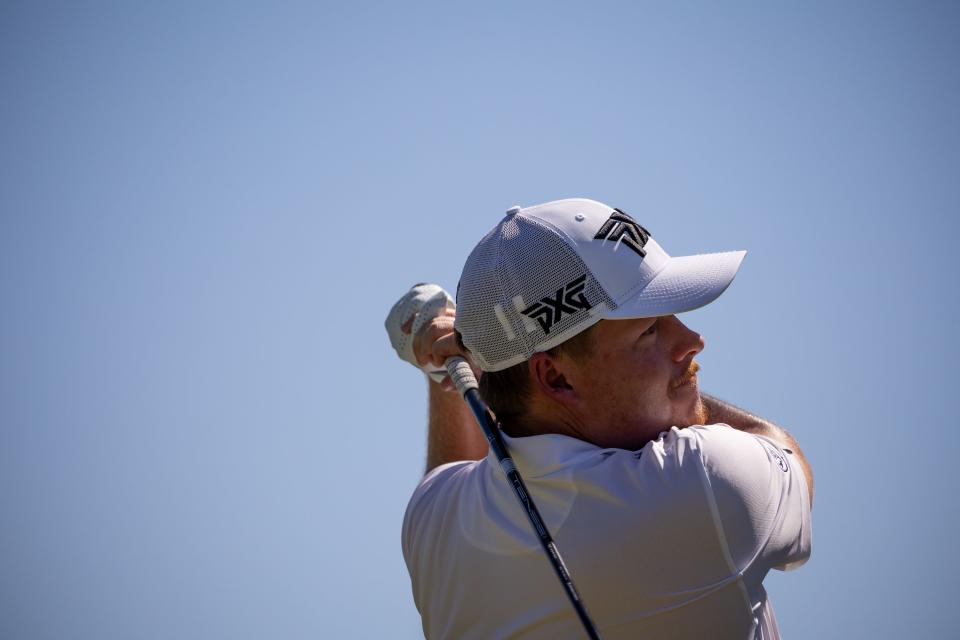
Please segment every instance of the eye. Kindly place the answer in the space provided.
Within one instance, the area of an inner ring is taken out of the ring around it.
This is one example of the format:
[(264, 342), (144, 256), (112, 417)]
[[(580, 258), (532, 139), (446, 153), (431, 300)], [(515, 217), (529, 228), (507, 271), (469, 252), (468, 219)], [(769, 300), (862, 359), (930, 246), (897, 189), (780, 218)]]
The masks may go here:
[(651, 335), (655, 333), (659, 322), (659, 318), (653, 322), (653, 324), (640, 335), (643, 336)]

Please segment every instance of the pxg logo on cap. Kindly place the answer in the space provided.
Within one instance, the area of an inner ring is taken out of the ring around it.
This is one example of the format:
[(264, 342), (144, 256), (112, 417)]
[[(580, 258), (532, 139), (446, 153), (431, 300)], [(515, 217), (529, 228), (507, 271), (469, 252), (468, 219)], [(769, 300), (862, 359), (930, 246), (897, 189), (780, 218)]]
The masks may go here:
[(593, 239), (621, 242), (638, 254), (642, 258), (646, 257), (645, 246), (650, 237), (650, 232), (628, 215), (619, 209), (614, 209), (614, 212), (601, 227)]
[(524, 315), (537, 320), (545, 334), (549, 334), (551, 327), (562, 318), (564, 313), (573, 314), (580, 310), (589, 310), (592, 306), (583, 293), (587, 276), (585, 274), (557, 290), (554, 296), (548, 296), (521, 311)]

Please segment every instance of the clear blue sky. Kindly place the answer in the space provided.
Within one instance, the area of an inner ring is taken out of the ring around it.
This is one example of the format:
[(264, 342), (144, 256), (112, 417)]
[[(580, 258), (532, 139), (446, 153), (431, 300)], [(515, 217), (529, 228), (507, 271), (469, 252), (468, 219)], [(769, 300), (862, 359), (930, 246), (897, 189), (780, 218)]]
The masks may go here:
[(784, 424), (799, 438), (817, 474), (813, 557), (804, 569), (766, 581), (786, 638), (940, 638), (952, 631), (957, 532), (957, 240), (960, 235), (960, 8), (951, 2), (659, 3), (171, 3), (4, 2), (0, 15), (0, 637), (21, 639), (418, 638), (421, 632), (398, 542), (402, 512), (424, 462), (424, 381), (390, 351), (381, 321), (395, 298), (414, 282), (428, 280), (454, 289), (466, 253), (509, 207), (576, 195), (599, 199), (632, 213), (671, 254), (747, 248), (749, 254), (734, 285), (714, 304), (685, 318), (705, 335), (702, 388)]

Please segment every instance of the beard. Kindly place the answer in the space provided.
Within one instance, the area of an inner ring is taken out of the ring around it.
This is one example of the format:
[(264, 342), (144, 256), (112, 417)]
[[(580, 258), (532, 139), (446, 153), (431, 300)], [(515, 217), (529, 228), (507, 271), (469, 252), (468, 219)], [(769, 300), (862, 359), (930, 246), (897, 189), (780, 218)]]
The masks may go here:
[(695, 410), (695, 421), (691, 424), (705, 425), (709, 419), (707, 410), (698, 394)]
[[(681, 426), (685, 427), (695, 425), (705, 425), (708, 419), (708, 413), (700, 395), (698, 386), (696, 402), (691, 415), (688, 419), (689, 423)], [(701, 368), (697, 361), (692, 360), (682, 375), (670, 382), (669, 389), (671, 396), (675, 390), (695, 376)]]

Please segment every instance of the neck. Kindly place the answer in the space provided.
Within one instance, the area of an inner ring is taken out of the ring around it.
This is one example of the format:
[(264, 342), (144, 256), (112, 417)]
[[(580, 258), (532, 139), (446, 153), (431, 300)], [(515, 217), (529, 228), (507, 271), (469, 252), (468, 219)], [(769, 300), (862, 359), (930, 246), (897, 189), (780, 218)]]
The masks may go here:
[(532, 404), (525, 413), (512, 419), (507, 423), (501, 425), (502, 430), (510, 437), (524, 437), (549, 434), (557, 434), (572, 437), (593, 444), (597, 444), (590, 436), (586, 424), (576, 415), (564, 407), (553, 407), (545, 408)]

